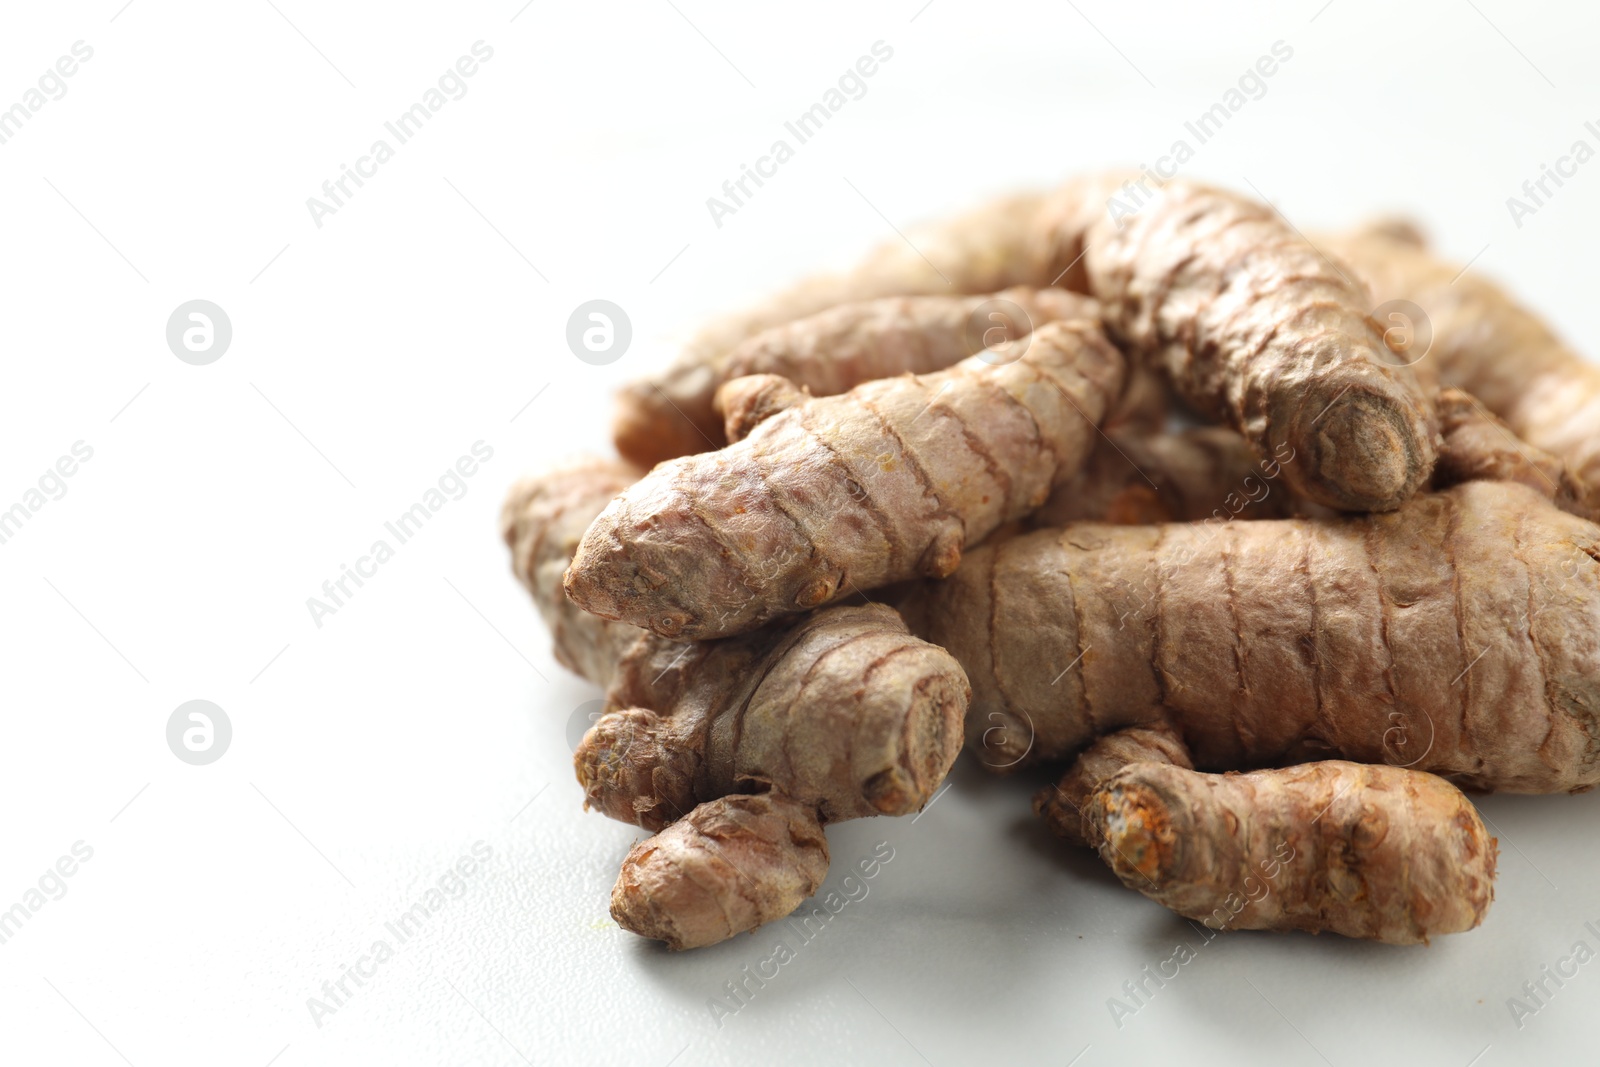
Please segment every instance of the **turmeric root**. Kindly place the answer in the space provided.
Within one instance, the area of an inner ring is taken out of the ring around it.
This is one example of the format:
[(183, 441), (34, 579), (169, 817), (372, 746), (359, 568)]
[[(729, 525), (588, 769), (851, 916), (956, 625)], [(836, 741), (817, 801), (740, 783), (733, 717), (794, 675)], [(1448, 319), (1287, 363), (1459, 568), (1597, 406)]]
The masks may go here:
[(838, 605), (777, 627), (713, 643), (691, 644), (648, 637), (622, 661), (606, 698), (608, 708), (585, 737), (573, 761), (588, 805), (615, 819), (659, 831), (697, 804), (727, 794), (776, 790), (817, 810), (825, 822), (915, 811), (934, 793), (958, 753), (968, 690), (963, 673), (947, 654), (909, 635), (893, 608)]
[[(1260, 460), (1242, 437), (1225, 427), (1202, 427), (1173, 433), (1131, 426), (1109, 429), (1080, 472), (1053, 492), (1048, 502), (1027, 520), (1033, 528), (1060, 526), (1079, 521), (1097, 521), (1125, 525), (1208, 520), (1333, 517), (1334, 512), (1294, 497), (1281, 473), (1298, 458), (1287, 448), (1276, 458)], [(1441, 430), (1439, 458), (1429, 485), (1437, 490), (1474, 480), (1515, 481), (1541, 493), (1564, 510), (1593, 521), (1599, 519), (1582, 484), (1560, 459), (1522, 441), (1474, 398), (1458, 389), (1441, 390), (1436, 401)]]
[[(1300, 495), (1329, 507), (1356, 511), (1393, 509), (1424, 484), (1433, 466), (1436, 429), (1423, 373), (1386, 347), (1386, 337), (1367, 319), (1368, 293), (1262, 203), (1183, 180), (1152, 189), (1111, 174), (1076, 178), (1049, 195), (1015, 198), (955, 221), (942, 230), (942, 244), (962, 248), (972, 271), (962, 269), (944, 289), (934, 289), (927, 264), (902, 247), (868, 262), (844, 279), (806, 283), (754, 314), (719, 327), (670, 371), (668, 383), (647, 383), (627, 394), (617, 439), (624, 455), (654, 459), (704, 448), (718, 426), (709, 401), (726, 376), (726, 353), (761, 326), (787, 322), (834, 304), (897, 293), (972, 292), (971, 282), (1070, 287), (1100, 299), (1109, 332), (1165, 372), (1180, 395), (1196, 409), (1241, 431), (1263, 458), (1287, 445), (1305, 458), (1288, 476)], [(659, 449), (641, 443), (647, 425)], [(680, 426), (699, 425), (688, 442)], [(1111, 215), (1113, 197), (1125, 209)]]
[(512, 554), (512, 571), (530, 595), (552, 635), (555, 657), (564, 667), (604, 688), (609, 686), (624, 653), (643, 636), (637, 628), (601, 619), (580, 609), (567, 600), (562, 591), (563, 576), (585, 530), (604, 505), (638, 479), (643, 472), (626, 462), (586, 460), (517, 482), (509, 492), (500, 516), (501, 536)]
[(1125, 363), (1091, 320), (1051, 322), (1027, 337), (990, 349), (944, 372), (869, 382), (841, 396), (809, 399), (763, 421), (742, 440), (722, 450), (665, 462), (609, 505), (584, 536), (565, 580), (568, 597), (589, 612), (639, 625), (669, 638), (710, 638), (743, 632), (777, 617), (915, 576), (944, 576), (955, 569), (964, 546), (1042, 505), (1052, 488), (1073, 475), (1098, 437), (1097, 424), (1121, 393)]
[(1215, 928), (1327, 932), (1397, 944), (1425, 943), (1432, 935), (1466, 931), (1480, 924), (1492, 902), (1497, 848), (1471, 803), (1454, 786), (1433, 775), (1396, 767), (1331, 761), (1250, 773), (1208, 774), (1154, 761), (1139, 761), (1120, 769), (1090, 798), (1088, 810), (1102, 857), (1124, 884), (1183, 915)]
[(1083, 297), (1057, 289), (1034, 289), (1018, 287), (989, 295), (900, 297), (847, 303), (756, 335), (729, 352), (723, 365), (726, 380), (752, 374), (778, 374), (819, 396), (840, 394), (863, 382), (907, 373), (920, 374), (942, 370), (997, 344), (1021, 337), (1050, 322), (1093, 315)]
[(900, 606), (915, 633), (950, 650), (966, 669), (974, 691), (968, 742), (995, 768), (1070, 757), (1097, 736), (1125, 727), (1168, 723), (1184, 737), (1201, 769), (1230, 770), (1335, 758), (1401, 765), (1442, 775), (1467, 788), (1533, 793), (1585, 790), (1600, 782), (1600, 527), (1558, 510), (1533, 490), (1510, 482), (1475, 482), (1418, 497), (1397, 513), (1322, 521), (1296, 520), (1119, 527), (1082, 523), (982, 546), (945, 582), (920, 584)]
[(1033, 805), (1053, 831), (1070, 842), (1092, 846), (1127, 886), (1180, 913), (1218, 929), (1295, 929), (1406, 944), (1478, 926), (1493, 899), (1496, 847), (1470, 802), (1454, 787), (1432, 774), (1389, 766), (1327, 761), (1281, 769), (1217, 775), (1194, 771), (1184, 743), (1169, 726), (1124, 729), (1100, 738), (1080, 755), (1058, 785), (1039, 790)]
[(550, 623), (561, 661), (606, 687), (605, 712), (586, 734), (573, 759), (587, 807), (659, 833), (631, 851), (613, 894), (613, 916), (621, 926), (681, 948), (708, 944), (791, 912), (819, 884), (828, 863), (822, 825), (850, 818), (917, 811), (932, 796), (960, 750), (962, 720), (970, 693), (962, 670), (948, 654), (911, 636), (894, 610), (882, 605), (840, 605), (758, 632), (716, 642), (684, 643), (583, 613), (564, 599), (558, 577), (585, 527), (635, 471), (625, 465), (592, 463), (517, 484), (503, 511), (502, 526), (516, 572)]
[(1085, 237), (1089, 292), (1101, 301), (1108, 333), (1157, 361), (1181, 396), (1204, 415), (1241, 431), (1262, 458), (1289, 448), (1302, 458), (1285, 473), (1299, 495), (1329, 507), (1352, 511), (1392, 510), (1424, 485), (1434, 464), (1436, 427), (1425, 385), (1386, 346), (1385, 338), (1367, 321), (1368, 295), (1263, 203), (1181, 180), (1141, 197), (1132, 219), (1096, 220)]
[(1386, 224), (1327, 239), (1327, 247), (1367, 279), (1378, 298), (1410, 300), (1422, 309), (1429, 321), (1431, 340), (1424, 363), (1436, 363), (1441, 383), (1471, 392), (1521, 439), (1562, 459), (1587, 488), (1586, 511), (1600, 511), (1600, 369), (1566, 346), (1544, 323), (1493, 282), (1430, 255), (1417, 233)]
[(1560, 458), (1515, 437), (1508, 425), (1488, 411), (1475, 398), (1458, 389), (1445, 389), (1439, 393), (1438, 406), (1443, 442), (1432, 482), (1437, 489), (1473, 480), (1513, 481), (1539, 492), (1562, 509), (1591, 520), (1600, 519), (1600, 493), (1591, 492)]
[(646, 468), (671, 458), (721, 446), (720, 423), (710, 403), (722, 381), (764, 369), (747, 363), (742, 370), (727, 367), (728, 354), (755, 335), (840, 305), (893, 296), (987, 294), (1023, 284), (1049, 286), (1067, 264), (1056, 265), (1047, 258), (1055, 251), (1035, 228), (1044, 196), (1025, 194), (1000, 199), (943, 224), (913, 231), (910, 244), (899, 239), (883, 244), (857, 268), (845, 274), (810, 278), (745, 313), (724, 316), (701, 331), (664, 373), (626, 385), (620, 394), (614, 429), (615, 446), (622, 455)]
[(673, 949), (704, 947), (786, 916), (814, 894), (827, 874), (829, 855), (825, 834), (813, 808), (777, 795), (730, 795), (701, 804), (663, 831), (631, 847), (611, 896), (611, 915), (620, 926), (642, 936), (663, 941)]
[(1091, 800), (1111, 777), (1131, 763), (1149, 761), (1174, 765), (1189, 770), (1194, 769), (1186, 747), (1169, 725), (1157, 725), (1124, 729), (1099, 737), (1080, 754), (1058, 784), (1041, 789), (1034, 797), (1034, 810), (1058, 836), (1074, 844), (1098, 847), (1103, 838), (1088, 817)]

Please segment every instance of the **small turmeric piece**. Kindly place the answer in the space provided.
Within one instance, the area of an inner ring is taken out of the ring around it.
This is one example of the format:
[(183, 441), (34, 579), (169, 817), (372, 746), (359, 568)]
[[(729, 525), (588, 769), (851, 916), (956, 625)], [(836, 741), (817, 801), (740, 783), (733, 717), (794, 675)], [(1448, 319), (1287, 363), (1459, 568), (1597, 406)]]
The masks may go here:
[(1208, 774), (1194, 771), (1186, 746), (1169, 725), (1119, 730), (1098, 739), (1078, 757), (1059, 784), (1038, 791), (1033, 805), (1053, 831), (1071, 843), (1093, 847), (1125, 884), (1157, 902), (1215, 929), (1299, 929), (1410, 945), (1436, 934), (1465, 931), (1480, 924), (1492, 900), (1497, 848), (1466, 796), (1438, 776), (1398, 767), (1327, 761), (1249, 773)]
[(1098, 847), (1103, 839), (1088, 816), (1092, 798), (1112, 776), (1131, 763), (1147, 761), (1169, 764), (1191, 770), (1193, 766), (1186, 746), (1170, 726), (1159, 723), (1149, 726), (1118, 730), (1095, 739), (1076, 759), (1058, 784), (1041, 789), (1034, 797), (1033, 808), (1057, 836), (1074, 844)]
[(1434, 775), (1397, 767), (1332, 761), (1247, 773), (1207, 774), (1155, 761), (1138, 761), (1118, 771), (1089, 799), (1087, 815), (1099, 840), (1099, 854), (1125, 884), (1177, 912), (1213, 928), (1330, 932), (1394, 944), (1424, 943), (1433, 935), (1469, 930), (1481, 923), (1492, 900), (1498, 848), (1469, 800), (1454, 786)]

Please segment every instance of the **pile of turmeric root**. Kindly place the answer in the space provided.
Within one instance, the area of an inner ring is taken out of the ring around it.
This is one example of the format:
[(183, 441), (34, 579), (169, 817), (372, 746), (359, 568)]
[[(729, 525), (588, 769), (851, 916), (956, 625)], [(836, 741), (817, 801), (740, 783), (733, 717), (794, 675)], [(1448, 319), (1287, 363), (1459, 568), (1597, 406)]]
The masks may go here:
[(580, 463), (518, 483), (503, 510), (503, 537), (566, 666), (604, 688), (606, 708), (574, 756), (586, 806), (652, 832), (626, 855), (610, 906), (621, 927), (680, 949), (711, 944), (785, 916), (818, 889), (829, 866), (825, 826), (845, 819), (917, 812), (932, 798), (963, 746), (988, 769), (1055, 768), (1033, 807), (1066, 846), (1093, 847), (1128, 887), (1213, 928), (1318, 930), (1404, 945), (1479, 925), (1493, 897), (1497, 844), (1462, 791), (1583, 792), (1600, 783), (1600, 373), (1494, 284), (1432, 256), (1415, 227), (1396, 221), (1309, 239), (1264, 203), (1198, 183), (1095, 174), (1045, 194), (1010, 197), (878, 251), (850, 273), (807, 280), (749, 312), (712, 323), (665, 372), (625, 389), (614, 433), (621, 458)]

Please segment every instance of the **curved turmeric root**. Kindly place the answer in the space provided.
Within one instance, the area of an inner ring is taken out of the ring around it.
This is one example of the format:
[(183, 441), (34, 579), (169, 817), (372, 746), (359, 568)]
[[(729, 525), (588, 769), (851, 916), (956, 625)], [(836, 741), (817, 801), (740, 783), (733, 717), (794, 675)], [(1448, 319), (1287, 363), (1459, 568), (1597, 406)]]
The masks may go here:
[[(730, 352), (764, 330), (791, 323), (837, 306), (895, 296), (988, 294), (1019, 285), (1050, 286), (1067, 263), (1057, 266), (1048, 258), (1056, 251), (1036, 228), (1044, 195), (1026, 194), (1000, 199), (947, 222), (911, 232), (915, 249), (901, 239), (884, 243), (850, 273), (809, 278), (748, 311), (722, 317), (703, 329), (663, 373), (626, 385), (619, 396), (613, 436), (618, 452), (645, 468), (662, 461), (721, 446), (721, 423), (711, 405), (716, 389), (730, 378), (767, 369), (758, 366), (728, 367)], [(886, 373), (935, 369), (907, 366)], [(841, 386), (841, 390), (860, 383), (858, 378)], [(972, 355), (966, 350), (948, 362)]]
[(1436, 364), (1443, 384), (1463, 389), (1477, 397), (1521, 439), (1562, 459), (1587, 488), (1586, 511), (1600, 512), (1600, 369), (1564, 344), (1537, 316), (1515, 302), (1507, 292), (1475, 272), (1467, 272), (1428, 253), (1418, 233), (1386, 223), (1329, 238), (1326, 246), (1367, 279), (1380, 299), (1406, 299), (1420, 307), (1429, 319), (1432, 341), (1423, 362)]
[(1203, 414), (1241, 431), (1261, 457), (1276, 456), (1286, 447), (1301, 457), (1285, 474), (1300, 496), (1329, 507), (1351, 511), (1392, 511), (1426, 483), (1434, 464), (1436, 427), (1426, 388), (1367, 318), (1369, 296), (1266, 204), (1194, 183), (1177, 181), (1138, 197), (1132, 219), (1096, 220), (1085, 237), (1089, 291), (1100, 300), (1109, 333), (1157, 361), (1181, 396)]
[(1562, 459), (1515, 437), (1508, 425), (1485, 409), (1477, 399), (1459, 389), (1445, 389), (1439, 394), (1438, 406), (1443, 442), (1433, 480), (1436, 489), (1475, 480), (1515, 482), (1533, 489), (1566, 511), (1591, 520), (1600, 519), (1600, 491), (1590, 491)]
[(841, 396), (810, 399), (761, 422), (749, 436), (727, 448), (662, 464), (609, 505), (584, 536), (566, 578), (567, 595), (586, 611), (643, 626), (665, 637), (702, 639), (740, 633), (780, 616), (915, 576), (944, 576), (955, 569), (964, 546), (1040, 506), (1054, 487), (1074, 474), (1098, 437), (1097, 425), (1122, 392), (1125, 362), (1090, 320), (1049, 323), (1029, 336), (984, 352), (944, 372), (869, 382)]
[(1181, 914), (1215, 928), (1327, 932), (1397, 944), (1425, 943), (1432, 935), (1466, 931), (1481, 923), (1492, 901), (1497, 848), (1469, 800), (1457, 789), (1437, 776), (1395, 767), (1332, 761), (1247, 773), (1205, 774), (1166, 763), (1134, 762), (1112, 776), (1089, 800), (1087, 814), (1098, 836), (1100, 855), (1126, 885)]

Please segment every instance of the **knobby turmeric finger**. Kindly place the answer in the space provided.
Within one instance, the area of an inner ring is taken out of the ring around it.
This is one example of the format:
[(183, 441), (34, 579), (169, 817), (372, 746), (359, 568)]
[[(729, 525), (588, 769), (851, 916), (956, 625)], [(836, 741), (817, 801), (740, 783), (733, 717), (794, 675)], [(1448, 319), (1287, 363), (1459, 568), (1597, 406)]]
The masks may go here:
[(1358, 517), (1115, 526), (1079, 522), (980, 546), (947, 581), (919, 583), (899, 605), (914, 633), (949, 650), (966, 670), (974, 691), (967, 740), (993, 768), (1070, 758), (1101, 734), (1165, 722), (1182, 733), (1198, 769), (1229, 770), (1332, 758), (1407, 766), (1441, 775), (1464, 787), (1530, 793), (1577, 791), (1600, 785), (1600, 526), (1558, 509), (1536, 491), (1512, 482), (1476, 481), (1416, 497), (1397, 512)]
[(1075, 474), (1099, 436), (1097, 424), (1121, 396), (1126, 362), (1090, 319), (1051, 322), (1028, 336), (985, 351), (944, 372), (872, 381), (839, 396), (806, 399), (759, 423), (744, 439), (721, 450), (664, 462), (613, 501), (586, 533), (565, 579), (568, 597), (603, 618), (623, 620), (672, 638), (710, 638), (743, 632), (772, 619), (915, 576), (945, 576), (955, 569), (965, 546), (1041, 506), (1053, 488)]

